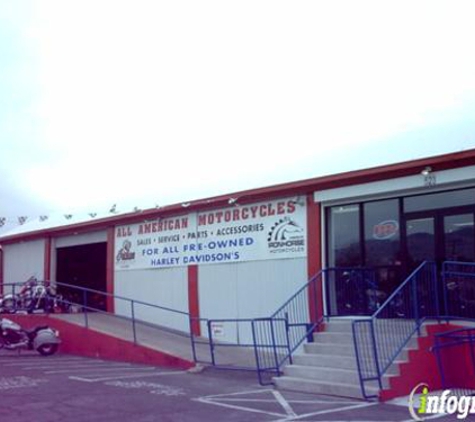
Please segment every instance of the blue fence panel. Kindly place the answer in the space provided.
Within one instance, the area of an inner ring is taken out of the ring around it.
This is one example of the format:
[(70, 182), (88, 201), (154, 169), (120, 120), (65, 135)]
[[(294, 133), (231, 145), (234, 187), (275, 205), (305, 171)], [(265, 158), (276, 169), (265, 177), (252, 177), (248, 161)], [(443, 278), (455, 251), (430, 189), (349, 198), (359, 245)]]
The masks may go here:
[(475, 329), (471, 328), (463, 328), (440, 333), (435, 335), (435, 344), (431, 350), (436, 354), (438, 367), (443, 389), (448, 389), (455, 390), (459, 393), (466, 395), (472, 395), (475, 391)]
[(254, 319), (252, 323), (254, 342), (255, 359), (259, 382), (262, 385), (272, 384), (272, 376), (277, 376), (281, 374), (280, 368), (286, 363), (292, 363), (291, 358), (292, 354), (289, 335), (289, 329), (288, 320), (280, 318), (272, 317), (268, 318)]
[(365, 397), (370, 397), (365, 390), (366, 383), (377, 380), (380, 386), (382, 376), (386, 372), (414, 334), (420, 331), (420, 326), (425, 319), (431, 317), (438, 317), (440, 311), (439, 307), (437, 279), (437, 271), (435, 263), (424, 262), (400, 285), (369, 319), (357, 320), (353, 322), (354, 343), (362, 390)]
[(327, 307), (326, 312), (327, 316), (362, 315), (371, 315), (377, 308), (379, 299), (377, 294), (378, 288), (374, 270), (362, 267), (346, 268), (343, 267), (339, 268), (328, 268), (324, 270), (325, 276), (325, 288), (327, 301)]
[(445, 314), (449, 316), (463, 317), (472, 319), (475, 318), (475, 263), (454, 262), (450, 261), (443, 263), (442, 272), (442, 277), (444, 289), (444, 296)]

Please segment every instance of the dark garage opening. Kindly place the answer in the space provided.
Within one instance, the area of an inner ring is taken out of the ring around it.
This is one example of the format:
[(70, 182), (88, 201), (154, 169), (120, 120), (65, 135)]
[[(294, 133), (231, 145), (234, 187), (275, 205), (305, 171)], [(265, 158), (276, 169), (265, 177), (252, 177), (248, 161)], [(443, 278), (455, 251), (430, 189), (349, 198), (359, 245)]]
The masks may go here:
[[(80, 287), (106, 292), (106, 260), (107, 242), (57, 248), (57, 261), (56, 280), (60, 283), (65, 283)], [(62, 286), (58, 286), (58, 293), (75, 303), (84, 304), (85, 299), (87, 302), (87, 306), (100, 309), (105, 310), (107, 301), (105, 295), (91, 292), (87, 292), (86, 297), (80, 289), (69, 288)]]

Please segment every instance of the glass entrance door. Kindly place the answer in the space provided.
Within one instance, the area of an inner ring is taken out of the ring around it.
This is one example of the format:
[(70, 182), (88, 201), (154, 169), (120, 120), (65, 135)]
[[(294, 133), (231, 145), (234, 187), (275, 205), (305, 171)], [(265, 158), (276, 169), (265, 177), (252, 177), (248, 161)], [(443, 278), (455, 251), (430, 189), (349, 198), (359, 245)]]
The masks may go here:
[(406, 261), (407, 272), (410, 272), (424, 261), (434, 261), (440, 264), (444, 261), (448, 260), (452, 261), (475, 262), (475, 217), (473, 212), (457, 212), (444, 210), (444, 211), (421, 213), (417, 213), (417, 215), (406, 217), (405, 229)]
[(424, 261), (436, 261), (436, 222), (434, 216), (423, 216), (406, 220), (406, 244), (407, 256), (406, 263), (408, 272), (410, 272)]
[(444, 244), (444, 260), (454, 261), (471, 262), (475, 261), (475, 242), (474, 219), (474, 213), (466, 213), (464, 214), (447, 215), (443, 216)]

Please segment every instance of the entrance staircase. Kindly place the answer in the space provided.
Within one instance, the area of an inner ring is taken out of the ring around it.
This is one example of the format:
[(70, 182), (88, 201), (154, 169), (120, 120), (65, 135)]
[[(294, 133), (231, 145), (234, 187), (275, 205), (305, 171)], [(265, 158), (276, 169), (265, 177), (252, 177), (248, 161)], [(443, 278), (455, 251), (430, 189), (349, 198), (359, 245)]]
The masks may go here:
[[(441, 324), (440, 320), (449, 320), (448, 313), (439, 309), (436, 267), (431, 263), (423, 263), (369, 316), (335, 318), (331, 313), (325, 315), (317, 299), (324, 290), (324, 283), (332, 280), (335, 270), (330, 269), (322, 270), (268, 318), (228, 320), (206, 320), (192, 317), (189, 313), (123, 298), (130, 303), (131, 316), (109, 313), (88, 307), (85, 299), (80, 313), (53, 315), (10, 315), (26, 328), (32, 324), (48, 324), (62, 332), (63, 351), (120, 360), (138, 361), (189, 368), (198, 363), (231, 369), (252, 369), (257, 371), (259, 382), (264, 385), (270, 382), (281, 389), (362, 399), (377, 398), (390, 398), (407, 394), (420, 382), (430, 382), (431, 386), (437, 385), (437, 366), (434, 355), (430, 350), (434, 343), (431, 332), (450, 329), (449, 324)], [(454, 286), (449, 292), (445, 291), (444, 303), (465, 310), (459, 318), (475, 320), (475, 316), (466, 312), (468, 301), (461, 290), (468, 275), (475, 279), (475, 264), (462, 264), (470, 269), (462, 273), (461, 263), (449, 263), (444, 269), (444, 285)], [(134, 311), (141, 307), (157, 309), (183, 317), (189, 327), (189, 332), (180, 332), (136, 319)], [(229, 324), (236, 324), (252, 333), (252, 343), (232, 344), (214, 338), (213, 327)], [(366, 269), (352, 271), (357, 280), (365, 280)], [(207, 335), (200, 337), (199, 324), (207, 326)], [(201, 361), (200, 356), (211, 356)]]
[[(294, 355), (292, 364), (286, 365), (283, 369), (283, 376), (273, 378), (276, 387), (280, 389), (319, 394), (325, 394), (363, 399), (362, 390), (360, 384), (354, 345), (351, 319), (335, 319), (325, 324), (325, 331), (313, 334), (313, 342), (304, 344), (303, 348), (300, 353)], [(409, 350), (417, 348), (415, 338), (401, 352), (397, 359), (383, 377), (382, 382), (383, 388), (388, 388), (390, 378), (397, 376), (399, 372), (398, 368), (400, 363), (407, 362)], [(370, 395), (378, 396), (381, 391), (376, 381), (366, 386), (366, 392)]]

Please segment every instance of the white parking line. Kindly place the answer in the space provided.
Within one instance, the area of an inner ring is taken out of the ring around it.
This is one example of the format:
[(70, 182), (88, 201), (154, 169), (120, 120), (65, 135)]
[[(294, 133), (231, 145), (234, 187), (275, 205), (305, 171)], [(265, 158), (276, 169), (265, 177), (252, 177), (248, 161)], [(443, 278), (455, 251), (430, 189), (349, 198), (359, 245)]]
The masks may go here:
[[(71, 364), (65, 365), (69, 369), (81, 369), (85, 368), (92, 369), (107, 367), (107, 368), (118, 367), (129, 367), (133, 365), (126, 363), (104, 363), (100, 364), (90, 365), (92, 364), (70, 365)], [(53, 368), (56, 368), (61, 365), (55, 364), (57, 365), (39, 366), (31, 366), (21, 368), (24, 370), (34, 370), (36, 369), (41, 370), (45, 370)]]
[(279, 391), (275, 390), (273, 390), (273, 394), (277, 401), (284, 409), (289, 416), (297, 416), (297, 415), (292, 408)]
[(259, 409), (252, 408), (250, 407), (238, 406), (227, 403), (226, 403), (219, 401), (210, 400), (202, 398), (191, 399), (202, 403), (211, 404), (235, 410), (247, 411), (248, 412), (264, 414), (272, 416), (283, 417), (287, 416), (286, 415), (278, 413), (266, 411)]
[(114, 380), (126, 379), (135, 378), (156, 377), (171, 375), (177, 375), (188, 374), (187, 371), (171, 371), (169, 372), (161, 372), (145, 374), (138, 374), (120, 375), (111, 377), (93, 378), (88, 378), (76, 376), (69, 376), (68, 379), (84, 382), (92, 383), (96, 382), (100, 382)]
[[(259, 413), (279, 417), (273, 422), (282, 422), (297, 421), (315, 416), (337, 413), (343, 411), (369, 407), (378, 403), (370, 403), (353, 400), (341, 401), (343, 400), (322, 400), (321, 398), (314, 400), (294, 400), (286, 398), (281, 392), (270, 389), (264, 390), (255, 390), (245, 391), (228, 394), (222, 394), (200, 397), (191, 400), (223, 407), (235, 410), (240, 410), (246, 412)], [(325, 405), (326, 409), (298, 415), (292, 406), (297, 404), (316, 405)], [(280, 413), (259, 408), (259, 404), (268, 406), (271, 403), (275, 403), (281, 406), (285, 412)], [(333, 406), (329, 410), (328, 406)], [(253, 395), (255, 397), (248, 397)]]
[(339, 407), (335, 409), (328, 409), (320, 411), (303, 414), (295, 417), (290, 417), (273, 421), (274, 422), (284, 422), (297, 421), (306, 418), (322, 415), (336, 413), (343, 411), (351, 410), (368, 407), (374, 406), (379, 403), (362, 403), (360, 404), (347, 406)]
[[(73, 363), (84, 362), (88, 359), (54, 359), (54, 360), (43, 357), (44, 358), (23, 359), (25, 360), (14, 359), (10, 359), (6, 360), (0, 359), (0, 366), (12, 366), (33, 365), (36, 363), (43, 363), (58, 364), (58, 362), (65, 363)], [(105, 361), (100, 361), (103, 362)]]
[[(270, 394), (274, 399), (273, 403), (276, 403), (275, 397), (273, 394), (274, 390), (270, 389), (263, 390), (255, 390), (231, 393), (226, 394), (222, 394), (200, 397), (191, 400), (197, 401), (203, 403), (210, 404), (235, 410), (239, 410), (254, 413), (265, 414), (271, 416), (276, 416), (280, 418), (285, 418), (289, 415), (286, 413), (279, 413), (271, 411), (240, 405), (240, 406), (233, 404), (229, 403), (227, 399), (228, 398), (232, 401), (237, 398), (236, 396), (259, 394), (259, 395)], [(253, 404), (259, 402), (259, 400), (253, 400)], [(263, 399), (267, 404), (269, 399)]]
[(96, 376), (98, 373), (104, 372), (131, 371), (146, 372), (148, 371), (157, 370), (157, 367), (118, 367), (112, 368), (86, 368), (74, 370), (69, 369), (65, 369), (50, 371), (45, 371), (44, 374), (56, 374), (76, 372), (88, 372), (95, 371), (91, 373)]

